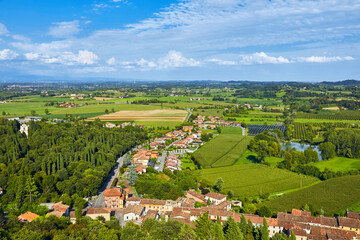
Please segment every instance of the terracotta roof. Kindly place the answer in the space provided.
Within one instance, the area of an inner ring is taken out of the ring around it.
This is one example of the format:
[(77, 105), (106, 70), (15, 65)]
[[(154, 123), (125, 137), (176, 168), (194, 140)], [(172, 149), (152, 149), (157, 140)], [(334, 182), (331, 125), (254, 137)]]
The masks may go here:
[(124, 210), (124, 214), (133, 213), (138, 214), (136, 215), (141, 215), (142, 212), (144, 208), (143, 206), (135, 205), (131, 205), (127, 207)]
[(140, 204), (155, 205), (164, 205), (166, 204), (166, 200), (149, 199), (147, 199), (143, 198), (143, 199), (140, 200)]
[(360, 213), (349, 211), (347, 211), (347, 217), (350, 218), (354, 218), (360, 220)]
[(358, 220), (357, 219), (342, 217), (338, 217), (338, 221), (340, 226), (343, 226), (353, 228), (359, 229), (360, 228), (360, 224)]
[(204, 201), (205, 201), (205, 196), (204, 195), (194, 191), (188, 190), (190, 191), (188, 191), (184, 194), (187, 195), (188, 194), (200, 199)]
[(121, 190), (120, 188), (110, 188), (112, 189), (107, 189), (104, 191), (104, 195), (105, 197), (109, 197), (118, 196), (118, 197), (122, 195)]
[(101, 208), (103, 207), (98, 208), (92, 207), (94, 208), (89, 208), (87, 211), (86, 215), (95, 214), (110, 214), (111, 212), (112, 211), (106, 208)]
[(142, 199), (135, 197), (131, 197), (125, 200), (128, 202), (131, 201), (139, 201)]
[(28, 211), (28, 212), (25, 213), (18, 216), (18, 219), (21, 221), (25, 221), (23, 220), (30, 222), (31, 222), (38, 217), (40, 216), (36, 214)]
[(2, 191), (3, 190), (0, 186), (0, 191)]
[(156, 217), (158, 213), (158, 211), (156, 210), (149, 210), (147, 213), (147, 214), (144, 219), (152, 218), (152, 219), (156, 218)]
[(189, 219), (181, 218), (172, 218), (174, 219), (170, 219), (172, 220), (184, 223), (185, 224), (187, 224), (194, 228), (195, 228), (195, 224), (191, 221)]
[(226, 200), (222, 202), (218, 205), (219, 208), (223, 208), (227, 207), (227, 206), (232, 204), (232, 202), (228, 200)]
[(63, 213), (64, 215), (69, 208), (69, 206), (62, 203), (62, 201), (57, 203), (56, 203), (52, 206), (52, 210), (54, 211), (58, 211)]
[(299, 210), (300, 209), (292, 209), (292, 213), (291, 213), (292, 215), (303, 216), (311, 216), (311, 212)]
[(205, 196), (219, 200), (220, 200), (227, 197), (226, 196), (226, 195), (218, 193), (209, 193), (205, 195)]

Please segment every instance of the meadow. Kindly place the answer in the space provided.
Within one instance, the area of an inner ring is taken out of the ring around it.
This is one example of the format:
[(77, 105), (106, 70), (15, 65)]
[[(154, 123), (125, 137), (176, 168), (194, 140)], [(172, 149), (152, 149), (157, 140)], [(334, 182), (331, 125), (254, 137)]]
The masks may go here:
[(225, 193), (232, 189), (235, 194), (241, 197), (254, 197), (266, 193), (277, 193), (300, 188), (301, 182), (303, 187), (318, 183), (319, 179), (308, 176), (302, 176), (292, 172), (271, 167), (259, 164), (245, 164), (241, 165), (236, 165), (227, 167), (206, 169), (201, 170), (197, 172), (200, 179), (204, 179), (213, 184), (220, 176), (224, 181), (224, 187), (223, 192)]
[(228, 127), (226, 128), (222, 128), (222, 133), (198, 149), (193, 155), (195, 159), (201, 166), (205, 168), (214, 167), (218, 167), (232, 165), (246, 149), (249, 141), (248, 137), (242, 136), (242, 128), (234, 128)]
[(335, 157), (333, 158), (328, 160), (316, 162), (317, 163), (314, 163), (310, 164), (319, 168), (319, 169), (323, 171), (326, 168), (330, 169), (333, 171), (346, 171), (360, 169), (360, 159), (355, 159), (343, 157)]
[(269, 207), (273, 210), (289, 212), (291, 209), (296, 208), (300, 209), (306, 204), (311, 204), (316, 211), (324, 210), (325, 214), (332, 217), (335, 213), (340, 213), (353, 205), (355, 208), (360, 199), (360, 188), (356, 186), (360, 186), (360, 175), (356, 175), (354, 176), (348, 176), (330, 179), (320, 183), (282, 196), (278, 198), (265, 203)]

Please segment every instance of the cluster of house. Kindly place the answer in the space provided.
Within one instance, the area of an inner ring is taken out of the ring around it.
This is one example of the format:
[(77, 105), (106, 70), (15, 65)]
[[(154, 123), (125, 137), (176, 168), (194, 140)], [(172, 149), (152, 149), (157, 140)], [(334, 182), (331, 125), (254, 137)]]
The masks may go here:
[(75, 104), (67, 102), (66, 103), (62, 103), (57, 106), (67, 108), (77, 107), (80, 105), (76, 104)]
[(179, 159), (177, 155), (173, 154), (169, 154), (166, 158), (165, 169), (169, 169), (167, 170), (173, 171), (178, 170), (178, 171), (182, 170), (181, 167), (181, 163), (182, 163), (180, 159)]
[(125, 128), (126, 126), (130, 126), (143, 128), (146, 126), (142, 125), (138, 125), (132, 122), (126, 122), (119, 124), (118, 125), (113, 123), (107, 122), (105, 125), (105, 127), (110, 128), (116, 128), (114, 127)]
[[(153, 150), (139, 149), (133, 156), (132, 164), (135, 166), (136, 166), (136, 170), (138, 174), (146, 173), (146, 170), (148, 166), (156, 165), (155, 164), (156, 161), (159, 156), (159, 152)], [(155, 161), (150, 161), (153, 159)]]
[(9, 121), (11, 121), (15, 120), (19, 122), (21, 124), (27, 123), (31, 121), (41, 121), (42, 119), (42, 117), (27, 116), (27, 117), (22, 118), (16, 117), (12, 118), (8, 118)]
[(219, 126), (224, 126), (241, 127), (241, 124), (234, 121), (227, 121), (218, 116), (208, 116), (207, 118), (204, 116), (199, 115), (193, 122), (197, 126), (201, 129), (214, 129), (218, 127)]
[[(129, 188), (117, 188), (107, 189), (104, 193), (104, 207), (91, 207), (85, 210), (82, 214), (93, 219), (103, 218), (109, 221), (111, 216), (115, 216), (123, 226), (130, 221), (140, 225), (147, 218), (171, 220), (177, 221), (194, 226), (194, 222), (201, 215), (207, 212), (210, 220), (215, 221), (219, 220), (224, 223), (231, 216), (237, 222), (241, 221), (242, 215), (256, 227), (262, 226), (264, 218), (257, 215), (236, 213), (231, 210), (232, 205), (237, 205), (241, 207), (241, 202), (232, 202), (227, 199), (226, 195), (215, 193), (209, 193), (204, 195), (194, 191), (186, 191), (185, 197), (181, 197), (176, 200), (162, 200), (141, 198), (133, 197), (130, 193)], [(294, 209), (289, 213), (278, 212), (276, 218), (265, 218), (267, 222), (269, 235), (271, 237), (278, 233), (284, 233), (290, 235), (293, 231), (297, 240), (316, 239), (314, 240), (331, 239), (360, 239), (360, 213), (347, 211), (347, 217), (339, 217), (334, 218), (321, 216), (317, 217), (312, 217), (310, 212)], [(61, 202), (57, 203), (53, 203), (41, 204), (48, 207), (50, 211), (47, 215), (54, 215), (60, 217), (69, 217), (72, 222), (76, 222), (75, 212), (69, 210), (69, 206)], [(22, 222), (30, 222), (40, 216), (31, 212), (27, 212), (17, 217)], [(195, 202), (201, 203), (202, 207), (195, 209)]]

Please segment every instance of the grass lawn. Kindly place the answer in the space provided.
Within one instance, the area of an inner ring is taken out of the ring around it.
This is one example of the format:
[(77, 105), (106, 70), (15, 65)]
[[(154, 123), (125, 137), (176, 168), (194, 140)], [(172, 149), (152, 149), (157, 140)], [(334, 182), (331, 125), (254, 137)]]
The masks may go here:
[(316, 183), (319, 179), (308, 176), (301, 176), (295, 173), (259, 164), (244, 164), (242, 165), (237, 165), (226, 167), (206, 169), (197, 171), (200, 179), (205, 179), (211, 183), (213, 183), (220, 177), (222, 177), (224, 181), (224, 188), (223, 192), (226, 193), (230, 190), (233, 190), (235, 194), (241, 197), (250, 197), (257, 196), (261, 193), (276, 193), (298, 188), (300, 187), (301, 178), (303, 187)]
[(334, 158), (327, 160), (321, 161), (314, 163), (310, 164), (317, 167), (321, 170), (323, 170), (326, 168), (330, 169), (334, 171), (345, 171), (357, 169), (360, 169), (360, 159), (354, 159), (342, 157), (334, 157)]
[(323, 209), (326, 215), (331, 216), (344, 210), (351, 206), (357, 207), (359, 205), (353, 205), (360, 202), (360, 188), (356, 186), (360, 186), (360, 175), (356, 175), (354, 176), (348, 176), (330, 179), (315, 185), (285, 195), (265, 203), (269, 207), (273, 210), (280, 211), (291, 211), (292, 208), (297, 208), (299, 209), (306, 204), (312, 204), (315, 210)]
[(222, 128), (222, 133), (198, 149), (194, 154), (196, 160), (202, 167), (206, 168), (213, 167), (228, 166), (233, 164), (242, 154), (246, 149), (249, 142), (249, 137), (242, 136), (242, 132), (241, 128), (234, 128), (228, 127), (226, 128)]

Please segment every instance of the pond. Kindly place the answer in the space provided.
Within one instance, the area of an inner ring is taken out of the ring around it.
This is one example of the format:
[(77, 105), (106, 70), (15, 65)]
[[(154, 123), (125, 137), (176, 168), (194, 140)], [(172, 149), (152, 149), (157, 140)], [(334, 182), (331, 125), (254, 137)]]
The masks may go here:
[(309, 144), (305, 144), (294, 142), (285, 142), (287, 143), (282, 143), (282, 150), (285, 150), (289, 145), (291, 148), (295, 148), (298, 151), (303, 151), (303, 152), (310, 147), (311, 147), (317, 152), (319, 156), (319, 160), (322, 160), (321, 153), (318, 146), (311, 145)]

